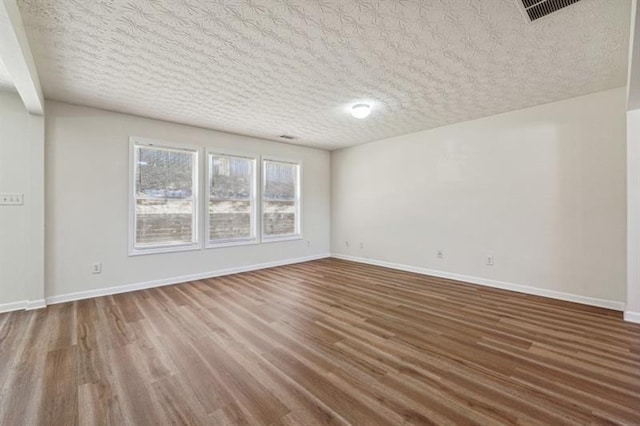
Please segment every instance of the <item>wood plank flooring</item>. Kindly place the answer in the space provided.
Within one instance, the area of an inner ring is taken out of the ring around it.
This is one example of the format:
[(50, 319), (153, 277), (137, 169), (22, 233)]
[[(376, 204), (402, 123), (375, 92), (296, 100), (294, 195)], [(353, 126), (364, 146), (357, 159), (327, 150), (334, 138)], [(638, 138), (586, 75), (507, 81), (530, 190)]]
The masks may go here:
[(640, 326), (623, 322), (617, 312), (327, 258), (323, 260), (113, 296), (50, 306), (43, 310), (0, 314), (0, 425), (210, 425), (264, 425), (539, 424), (640, 424)]

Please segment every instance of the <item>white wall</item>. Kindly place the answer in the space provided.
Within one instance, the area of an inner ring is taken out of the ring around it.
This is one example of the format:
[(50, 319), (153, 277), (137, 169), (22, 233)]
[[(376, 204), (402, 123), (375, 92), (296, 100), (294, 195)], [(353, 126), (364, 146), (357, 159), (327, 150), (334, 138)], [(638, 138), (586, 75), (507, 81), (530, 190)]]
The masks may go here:
[(627, 117), (627, 304), (625, 312), (625, 320), (640, 323), (640, 13), (636, 0), (634, 0), (632, 5), (629, 55)]
[[(46, 293), (48, 297), (138, 283), (211, 273), (245, 266), (325, 254), (329, 252), (330, 222), (330, 154), (326, 151), (289, 145), (79, 106), (47, 101), (46, 141), (47, 258), (46, 269), (47, 282)], [(128, 155), (129, 139), (131, 135), (172, 142), (302, 160), (303, 164), (303, 226), (304, 240), (131, 257), (127, 256), (128, 218)], [(97, 261), (102, 262), (102, 275), (91, 275), (90, 264)]]
[[(484, 284), (530, 286), (525, 291), (622, 309), (625, 298), (625, 198), (625, 87), (581, 97), (367, 144), (332, 152), (332, 253), (389, 262), (458, 275)], [(495, 266), (486, 266), (484, 258), (494, 256)], [(436, 250), (444, 250), (444, 259), (436, 259)]]
[(625, 319), (640, 323), (640, 109), (627, 111), (627, 195), (627, 225), (628, 229), (627, 246), (627, 274), (627, 303), (625, 315)]
[(0, 193), (24, 193), (24, 204), (20, 206), (0, 206), (0, 311), (32, 307), (43, 304), (44, 290), (44, 121), (43, 117), (29, 114), (17, 94), (0, 91)]

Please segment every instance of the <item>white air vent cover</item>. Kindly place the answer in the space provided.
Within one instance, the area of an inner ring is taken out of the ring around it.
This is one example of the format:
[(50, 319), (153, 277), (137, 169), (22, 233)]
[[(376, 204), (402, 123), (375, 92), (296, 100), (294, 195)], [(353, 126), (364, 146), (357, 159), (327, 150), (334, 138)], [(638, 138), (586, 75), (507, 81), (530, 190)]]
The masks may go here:
[(581, 0), (518, 0), (524, 7), (526, 13), (530, 21), (534, 21), (568, 6)]

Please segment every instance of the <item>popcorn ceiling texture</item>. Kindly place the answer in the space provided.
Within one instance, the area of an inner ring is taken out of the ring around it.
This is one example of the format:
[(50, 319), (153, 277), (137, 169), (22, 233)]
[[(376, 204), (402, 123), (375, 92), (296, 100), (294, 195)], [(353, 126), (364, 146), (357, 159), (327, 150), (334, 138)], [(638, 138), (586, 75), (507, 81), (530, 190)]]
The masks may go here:
[[(248, 0), (242, 1), (162, 0), (18, 0), (46, 98), (276, 140), (281, 133), (295, 136), (293, 143), (333, 149), (555, 101), (624, 85), (626, 80), (630, 0), (601, 1), (584, 0), (530, 24), (515, 0), (404, 0)], [(368, 120), (354, 120), (348, 113), (349, 106), (362, 101), (373, 103), (373, 113)]]

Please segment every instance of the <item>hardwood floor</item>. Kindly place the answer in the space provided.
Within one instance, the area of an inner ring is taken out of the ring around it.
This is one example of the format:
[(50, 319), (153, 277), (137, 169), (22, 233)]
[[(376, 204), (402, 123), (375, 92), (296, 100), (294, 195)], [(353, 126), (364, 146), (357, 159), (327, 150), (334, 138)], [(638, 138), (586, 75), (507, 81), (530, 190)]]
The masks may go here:
[(0, 314), (0, 425), (117, 425), (208, 424), (292, 425), (337, 424), (375, 425), (424, 424), (640, 424), (640, 326), (623, 322), (617, 312), (327, 258), (323, 260), (101, 298), (51, 306), (44, 310)]

